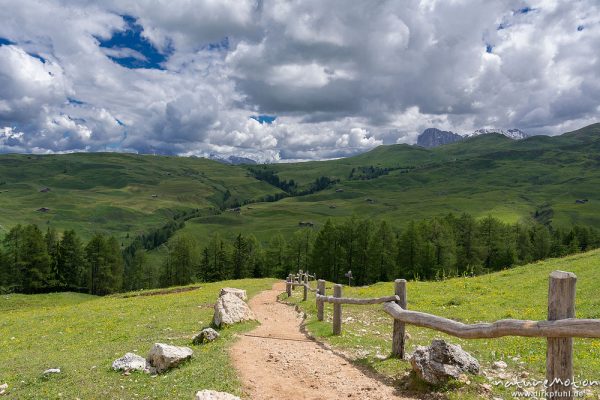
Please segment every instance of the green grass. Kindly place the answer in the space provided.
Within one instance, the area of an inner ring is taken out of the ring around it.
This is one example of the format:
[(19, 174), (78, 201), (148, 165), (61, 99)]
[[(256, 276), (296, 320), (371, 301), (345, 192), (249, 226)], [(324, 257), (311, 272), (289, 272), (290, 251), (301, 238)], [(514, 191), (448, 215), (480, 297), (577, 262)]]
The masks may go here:
[[(236, 281), (202, 284), (200, 289), (179, 293), (125, 298), (121, 295), (103, 298), (80, 294), (62, 293), (43, 295), (5, 295), (0, 298), (0, 383), (9, 383), (8, 399), (55, 399), (59, 398), (104, 399), (190, 399), (198, 389), (213, 389), (240, 394), (240, 383), (227, 355), (227, 350), (236, 333), (250, 329), (255, 323), (245, 323), (221, 331), (221, 339), (207, 345), (191, 346), (191, 338), (211, 322), (214, 303), (221, 287), (230, 286), (246, 289), (250, 297), (272, 286), (273, 279), (249, 279)], [(112, 361), (130, 351), (145, 356), (155, 342), (193, 347), (194, 356), (191, 361), (165, 374), (155, 377), (142, 373), (136, 373), (126, 376), (111, 370)], [(41, 373), (49, 368), (61, 368), (62, 374), (44, 378)]]
[[(35, 223), (42, 226), (53, 226), (59, 230), (74, 229), (86, 239), (96, 232), (113, 234), (126, 243), (128, 233), (130, 238), (151, 228), (157, 228), (164, 224), (175, 211), (198, 209), (207, 210), (221, 207), (227, 189), (231, 195), (228, 201), (253, 199), (281, 191), (251, 177), (245, 169), (199, 158), (170, 157), (111, 153), (83, 153), (59, 155), (0, 155), (0, 234), (6, 233), (13, 225)], [(42, 207), (50, 208), (48, 213), (35, 211)], [(41, 193), (41, 188), (50, 188), (51, 192)]]
[[(265, 242), (274, 233), (290, 234), (297, 229), (299, 221), (311, 221), (321, 227), (328, 218), (341, 219), (355, 215), (375, 219), (385, 219), (401, 230), (409, 221), (454, 213), (468, 212), (476, 217), (495, 216), (506, 222), (531, 221), (538, 209), (552, 210), (550, 221), (555, 226), (569, 227), (578, 224), (600, 227), (600, 160), (597, 155), (600, 150), (600, 123), (576, 132), (556, 137), (534, 137), (520, 141), (513, 141), (499, 135), (485, 135), (462, 142), (429, 150), (407, 145), (381, 146), (365, 154), (340, 160), (287, 164), (266, 165), (283, 179), (293, 179), (301, 184), (308, 184), (321, 175), (341, 180), (334, 187), (311, 195), (289, 198), (272, 203), (253, 204), (242, 208), (240, 215), (228, 215), (220, 217), (201, 217), (188, 224), (183, 231), (201, 237), (208, 237), (215, 231), (230, 238), (240, 233), (253, 234)], [(369, 165), (394, 168), (412, 166), (416, 168), (406, 173), (398, 169), (373, 180), (348, 180), (352, 168)], [(576, 204), (575, 199), (589, 199), (587, 204)], [(366, 198), (374, 199), (374, 203), (367, 203)]]
[[(600, 296), (597, 291), (600, 280), (600, 250), (559, 259), (553, 259), (479, 277), (457, 278), (439, 282), (407, 282), (407, 296), (409, 309), (425, 312), (468, 323), (489, 322), (506, 318), (544, 320), (547, 316), (547, 301), (548, 279), (550, 272), (557, 269), (574, 272), (578, 276), (576, 306), (576, 318), (600, 318)], [(326, 321), (320, 322), (316, 320), (316, 307), (312, 296), (308, 302), (301, 302), (301, 291), (297, 289), (290, 301), (299, 305), (307, 314), (306, 327), (313, 335), (353, 355), (357, 362), (388, 376), (399, 379), (411, 368), (408, 362), (394, 359), (378, 360), (377, 355), (389, 356), (391, 347), (391, 318), (383, 312), (381, 306), (343, 306), (343, 335), (334, 337), (331, 332), (332, 305), (325, 305)], [(545, 373), (545, 339), (510, 337), (494, 339), (465, 340), (449, 336), (429, 329), (407, 326), (407, 331), (412, 337), (407, 343), (407, 350), (410, 354), (418, 345), (427, 345), (435, 338), (441, 338), (460, 345), (480, 361), (483, 368), (489, 370), (493, 361), (504, 360), (509, 366), (509, 371), (516, 375), (523, 371), (529, 372), (531, 377), (544, 379)], [(576, 377), (582, 379), (597, 380), (600, 375), (600, 340), (574, 339), (574, 365)], [(367, 298), (393, 294), (393, 283), (380, 283), (367, 287), (344, 287), (343, 296)], [(496, 388), (496, 395), (510, 399), (509, 391)], [(477, 395), (467, 392), (447, 393), (459, 398)], [(327, 293), (333, 293), (329, 283)]]

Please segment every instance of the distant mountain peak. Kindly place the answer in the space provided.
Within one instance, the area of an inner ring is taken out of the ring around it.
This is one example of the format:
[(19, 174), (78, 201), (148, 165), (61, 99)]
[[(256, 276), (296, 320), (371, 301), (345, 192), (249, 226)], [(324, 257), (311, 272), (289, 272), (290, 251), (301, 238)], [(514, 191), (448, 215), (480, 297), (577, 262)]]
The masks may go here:
[(519, 129), (515, 128), (505, 130), (496, 128), (482, 128), (470, 133), (463, 135), (465, 137), (472, 137), (487, 134), (497, 133), (507, 137), (514, 140), (518, 140), (523, 139), (529, 137), (529, 135)]
[(435, 128), (428, 128), (423, 131), (417, 138), (417, 145), (422, 147), (431, 148), (451, 143), (462, 140), (463, 138), (462, 136), (453, 132), (449, 131), (443, 131), (439, 129)]
[(449, 131), (445, 131), (435, 128), (427, 128), (417, 137), (417, 145), (422, 147), (431, 148), (460, 141), (466, 138), (496, 133), (507, 137), (514, 140), (519, 140), (531, 136), (517, 128), (508, 129), (486, 128), (478, 129), (471, 133), (459, 134)]
[(214, 154), (210, 154), (209, 158), (212, 160), (226, 164), (236, 165), (245, 164), (256, 164), (258, 163), (254, 160), (246, 157), (237, 156), (235, 155), (231, 155), (227, 157), (223, 157), (219, 155)]

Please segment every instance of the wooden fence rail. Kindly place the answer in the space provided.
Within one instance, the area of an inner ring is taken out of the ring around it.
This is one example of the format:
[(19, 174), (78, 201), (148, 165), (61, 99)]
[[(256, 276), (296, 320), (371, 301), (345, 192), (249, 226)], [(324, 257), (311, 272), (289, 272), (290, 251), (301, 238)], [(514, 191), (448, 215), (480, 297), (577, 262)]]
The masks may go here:
[(317, 320), (324, 321), (324, 303), (333, 303), (333, 333), (338, 336), (342, 330), (342, 304), (362, 305), (383, 303), (383, 310), (393, 317), (394, 322), (392, 336), (392, 355), (401, 358), (405, 358), (405, 324), (433, 329), (454, 336), (467, 339), (497, 338), (506, 336), (547, 337), (546, 378), (548, 385), (546, 392), (547, 398), (573, 399), (575, 395), (573, 365), (573, 338), (600, 338), (600, 319), (575, 319), (575, 290), (577, 277), (571, 272), (555, 271), (550, 274), (548, 294), (548, 320), (538, 321), (508, 319), (487, 323), (466, 324), (445, 318), (421, 312), (407, 310), (406, 280), (400, 279), (396, 280), (394, 286), (394, 295), (368, 299), (348, 298), (342, 297), (342, 285), (334, 285), (333, 296), (326, 296), (325, 280), (318, 280), (316, 290), (311, 289), (308, 283), (308, 274), (289, 275), (286, 284), (287, 293), (290, 297), (294, 286), (304, 286), (304, 300), (307, 301), (307, 290), (316, 291)]

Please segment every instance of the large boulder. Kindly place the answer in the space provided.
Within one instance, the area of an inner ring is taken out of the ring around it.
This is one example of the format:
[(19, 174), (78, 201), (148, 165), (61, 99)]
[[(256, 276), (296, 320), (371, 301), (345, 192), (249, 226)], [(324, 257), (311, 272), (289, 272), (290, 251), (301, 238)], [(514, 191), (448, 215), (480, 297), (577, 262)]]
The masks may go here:
[(241, 400), (240, 398), (231, 394), (224, 392), (219, 392), (212, 390), (203, 390), (197, 392), (196, 395), (195, 400)]
[(169, 369), (177, 366), (183, 362), (191, 358), (193, 354), (193, 350), (187, 347), (180, 347), (159, 343), (155, 343), (147, 357), (148, 364), (150, 364), (152, 372), (161, 373)]
[(193, 338), (193, 344), (196, 345), (207, 343), (211, 342), (219, 338), (220, 334), (215, 330), (211, 328), (205, 328), (197, 335)]
[(221, 327), (234, 324), (240, 322), (251, 320), (255, 320), (255, 316), (246, 303), (239, 297), (231, 293), (225, 293), (224, 295), (220, 296), (215, 305), (214, 310), (213, 324), (218, 327)]
[(433, 340), (431, 345), (427, 347), (418, 345), (410, 360), (413, 369), (418, 376), (423, 380), (433, 385), (437, 385), (445, 382), (451, 378), (458, 379), (461, 374), (468, 373), (477, 374), (479, 371), (479, 364), (477, 360), (468, 353), (462, 350), (461, 346), (447, 343), (443, 340)]
[(140, 356), (133, 353), (126, 353), (124, 356), (116, 360), (112, 364), (112, 368), (116, 371), (145, 371), (147, 367), (146, 359)]
[(247, 299), (247, 295), (246, 290), (234, 288), (230, 288), (229, 287), (225, 288), (222, 288), (220, 292), (219, 297), (223, 296), (224, 294), (229, 293), (233, 294), (239, 297), (241, 300), (246, 301)]

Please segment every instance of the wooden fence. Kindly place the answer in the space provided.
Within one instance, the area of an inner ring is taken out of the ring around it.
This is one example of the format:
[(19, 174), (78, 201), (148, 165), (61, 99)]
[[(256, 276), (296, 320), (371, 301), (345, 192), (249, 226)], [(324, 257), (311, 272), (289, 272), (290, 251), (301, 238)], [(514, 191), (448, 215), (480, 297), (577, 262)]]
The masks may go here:
[(324, 318), (324, 303), (333, 303), (333, 334), (340, 335), (342, 330), (342, 304), (353, 304), (362, 305), (382, 303), (384, 311), (393, 318), (392, 356), (405, 358), (405, 324), (433, 329), (453, 336), (468, 339), (496, 338), (506, 336), (547, 337), (546, 373), (547, 385), (547, 398), (573, 399), (575, 395), (573, 377), (573, 338), (600, 338), (600, 319), (575, 319), (575, 303), (576, 275), (569, 272), (555, 271), (550, 274), (548, 296), (548, 320), (538, 321), (507, 319), (489, 323), (466, 324), (430, 314), (407, 310), (406, 280), (400, 279), (395, 281), (393, 295), (378, 298), (362, 299), (342, 297), (342, 285), (336, 283), (333, 287), (333, 296), (326, 296), (325, 280), (318, 280), (317, 290), (310, 289), (308, 274), (301, 271), (296, 275), (290, 274), (286, 282), (286, 290), (289, 298), (294, 287), (300, 286), (304, 288), (303, 301), (307, 300), (308, 291), (316, 292), (317, 319), (321, 322)]

